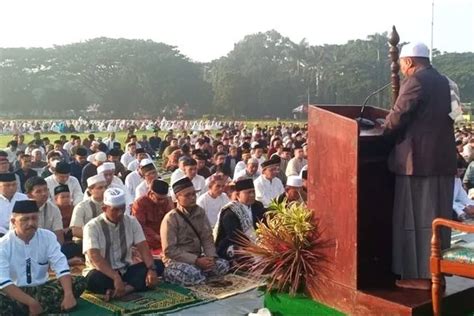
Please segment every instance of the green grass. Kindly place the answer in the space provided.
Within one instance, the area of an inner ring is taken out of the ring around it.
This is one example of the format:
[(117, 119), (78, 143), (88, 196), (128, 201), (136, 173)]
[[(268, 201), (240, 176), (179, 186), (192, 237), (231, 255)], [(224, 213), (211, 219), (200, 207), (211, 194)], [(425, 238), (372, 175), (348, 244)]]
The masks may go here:
[[(66, 133), (62, 134), (54, 133), (42, 133), (41, 136), (44, 137), (49, 137), (52, 143), (55, 139), (59, 139), (60, 135), (66, 135), (67, 139), (69, 140), (72, 134), (80, 136), (82, 140), (91, 133)], [(278, 125), (276, 120), (254, 120), (245, 122), (247, 128), (251, 129), (257, 124), (262, 127), (266, 125), (271, 126)], [(0, 148), (6, 147), (7, 143), (13, 138), (12, 135), (0, 135)], [(116, 132), (116, 139), (123, 145), (126, 138), (127, 132), (123, 131), (124, 132)], [(149, 137), (154, 134), (150, 131), (136, 131), (135, 133), (140, 141), (142, 135), (146, 135)], [(291, 123), (299, 124), (301, 126), (305, 124), (305, 121), (293, 121), (285, 120), (279, 122), (288, 124)], [(106, 132), (97, 132), (93, 133), (96, 137), (100, 137), (105, 138), (108, 133)], [(25, 143), (29, 143), (34, 137), (30, 134), (25, 134)], [(159, 136), (163, 138), (167, 131), (161, 131)], [(179, 131), (175, 131), (175, 133), (179, 133)], [(213, 134), (216, 132), (214, 130)]]

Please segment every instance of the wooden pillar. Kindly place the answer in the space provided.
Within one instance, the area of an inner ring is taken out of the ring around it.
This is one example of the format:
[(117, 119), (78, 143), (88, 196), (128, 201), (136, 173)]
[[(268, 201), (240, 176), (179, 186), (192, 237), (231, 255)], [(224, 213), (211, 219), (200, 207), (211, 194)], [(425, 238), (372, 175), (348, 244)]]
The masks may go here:
[(391, 73), (392, 95), (392, 105), (394, 104), (399, 94), (400, 84), (399, 69), (400, 71), (399, 58), (399, 50), (397, 45), (399, 44), (400, 38), (395, 26), (393, 26), (392, 31), (389, 37), (389, 42), (390, 46), (389, 51), (389, 56), (391, 60)]

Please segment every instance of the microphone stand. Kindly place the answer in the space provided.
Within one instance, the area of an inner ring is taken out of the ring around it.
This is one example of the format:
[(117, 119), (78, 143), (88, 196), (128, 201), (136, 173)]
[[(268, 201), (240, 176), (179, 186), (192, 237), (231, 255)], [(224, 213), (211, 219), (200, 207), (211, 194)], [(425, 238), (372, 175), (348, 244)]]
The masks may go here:
[(379, 93), (391, 85), (391, 81), (380, 88), (368, 95), (362, 104), (360, 114), (355, 120), (358, 122), (360, 128), (363, 129), (370, 129), (375, 127), (375, 123), (372, 121), (363, 117), (365, 109), (365, 107), (371, 97)]

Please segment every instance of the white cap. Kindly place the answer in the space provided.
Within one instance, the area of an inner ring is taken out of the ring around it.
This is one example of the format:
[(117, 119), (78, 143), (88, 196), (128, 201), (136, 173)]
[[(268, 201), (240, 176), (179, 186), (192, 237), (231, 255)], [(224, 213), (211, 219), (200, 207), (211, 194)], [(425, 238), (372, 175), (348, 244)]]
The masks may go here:
[(115, 170), (115, 164), (112, 162), (106, 162), (97, 167), (97, 173), (100, 174), (101, 174), (106, 171), (111, 170)]
[(56, 168), (56, 166), (61, 160), (58, 158), (56, 158), (51, 161), (51, 166), (52, 168)]
[(110, 206), (114, 207), (121, 206), (125, 206), (126, 204), (125, 194), (124, 191), (118, 188), (108, 188), (104, 193), (104, 204)]
[(140, 162), (140, 167), (143, 167), (150, 164), (153, 164), (153, 161), (150, 159), (149, 159), (145, 158), (147, 159), (142, 159)]
[(286, 186), (297, 187), (301, 187), (303, 186), (303, 182), (301, 177), (294, 175), (292, 175), (287, 178)]
[(257, 145), (258, 147), (259, 143), (255, 141), (251, 143), (251, 148), (254, 149)]
[(97, 152), (88, 156), (87, 159), (87, 161), (92, 163), (93, 161), (97, 161), (102, 162), (106, 161), (107, 157), (105, 153), (101, 151), (100, 151), (98, 152)]
[(430, 56), (429, 49), (424, 43), (418, 42), (413, 42), (407, 44), (403, 46), (399, 57), (401, 58), (408, 57), (418, 57), (429, 58)]
[(97, 174), (99, 175), (92, 176), (87, 179), (87, 186), (90, 187), (100, 182), (106, 182), (106, 181), (105, 177), (101, 174)]

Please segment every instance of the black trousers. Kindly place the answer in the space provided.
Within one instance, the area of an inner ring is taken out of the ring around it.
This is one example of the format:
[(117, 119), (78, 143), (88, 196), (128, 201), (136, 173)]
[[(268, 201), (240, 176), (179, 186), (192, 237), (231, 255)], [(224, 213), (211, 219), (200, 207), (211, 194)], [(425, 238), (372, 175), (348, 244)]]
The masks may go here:
[[(146, 265), (142, 262), (129, 266), (126, 271), (123, 275), (119, 273), (121, 276), (123, 281), (134, 288), (136, 292), (137, 291), (142, 291), (146, 290), (146, 276), (148, 271)], [(113, 280), (101, 272), (97, 270), (92, 270), (87, 274), (86, 279), (86, 289), (94, 293), (101, 294), (105, 294), (107, 290), (114, 289), (114, 284)], [(158, 276), (162, 275), (164, 270), (164, 266), (161, 260), (154, 259), (154, 261), (156, 268), (156, 272)]]
[(66, 257), (68, 259), (75, 257), (83, 257), (82, 250), (82, 242), (81, 244), (73, 242), (67, 242), (69, 243), (64, 243), (61, 247), (61, 251)]

